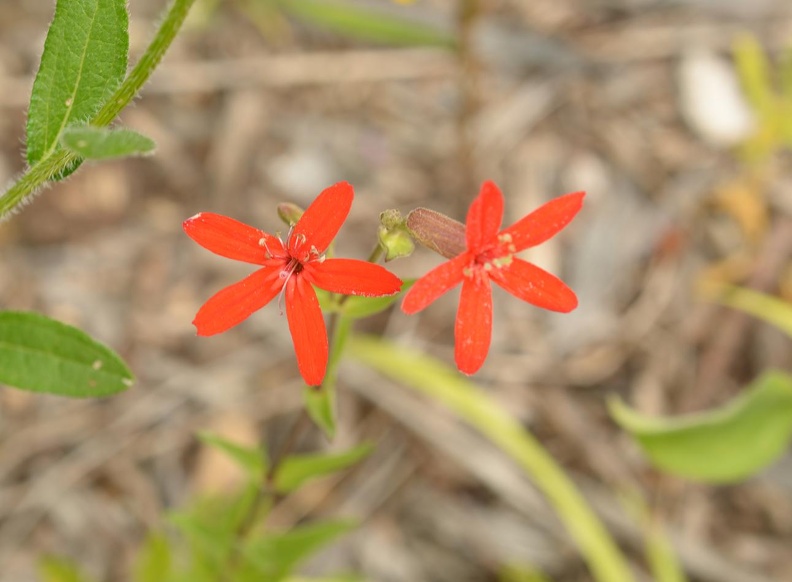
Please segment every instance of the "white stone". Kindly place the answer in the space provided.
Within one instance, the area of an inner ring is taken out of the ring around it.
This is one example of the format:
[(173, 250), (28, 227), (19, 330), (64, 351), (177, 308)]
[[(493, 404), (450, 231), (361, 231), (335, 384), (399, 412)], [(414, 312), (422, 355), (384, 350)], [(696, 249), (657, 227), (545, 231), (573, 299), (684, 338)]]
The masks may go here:
[(754, 130), (755, 124), (754, 116), (741, 90), (738, 79), (733, 67), (728, 61), (705, 49), (695, 49), (688, 52), (683, 56), (679, 71), (680, 97), (680, 109), (687, 123), (700, 138), (711, 146), (721, 148), (733, 146), (748, 138)]

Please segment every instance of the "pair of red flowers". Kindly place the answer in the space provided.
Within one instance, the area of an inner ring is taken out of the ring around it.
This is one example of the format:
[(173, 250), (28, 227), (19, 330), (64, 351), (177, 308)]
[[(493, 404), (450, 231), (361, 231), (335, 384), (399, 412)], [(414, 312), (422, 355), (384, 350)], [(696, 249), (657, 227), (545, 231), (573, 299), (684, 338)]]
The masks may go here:
[[(202, 305), (193, 322), (200, 336), (214, 335), (235, 326), (280, 294), (283, 298), (301, 376), (309, 386), (321, 385), (328, 361), (328, 340), (323, 317), (314, 287), (345, 295), (382, 296), (396, 294), (401, 288), (403, 281), (379, 265), (354, 259), (326, 258), (325, 252), (349, 213), (353, 198), (352, 185), (342, 182), (325, 189), (308, 208), (289, 232), (284, 240), (219, 214), (201, 213), (183, 222), (184, 231), (200, 245), (221, 256), (259, 265), (259, 269), (241, 281), (221, 290)], [(577, 307), (577, 297), (561, 280), (530, 263), (515, 257), (515, 253), (544, 242), (565, 227), (581, 208), (584, 194), (579, 192), (554, 199), (504, 230), (500, 230), (503, 213), (503, 196), (493, 182), (486, 182), (469, 210), (465, 227), (466, 250), (421, 277), (406, 294), (402, 306), (404, 313), (416, 313), (461, 282), (462, 287), (455, 328), (455, 359), (460, 372), (474, 374), (485, 361), (491, 338), (492, 314), (491, 280), (522, 300), (549, 310), (567, 312)]]

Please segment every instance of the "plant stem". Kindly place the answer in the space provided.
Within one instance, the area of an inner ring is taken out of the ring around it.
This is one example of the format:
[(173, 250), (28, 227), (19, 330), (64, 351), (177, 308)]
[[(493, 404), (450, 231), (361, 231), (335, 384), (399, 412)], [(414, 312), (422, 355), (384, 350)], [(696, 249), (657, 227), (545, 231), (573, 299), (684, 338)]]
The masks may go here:
[(331, 321), (331, 326), (330, 355), (325, 376), (321, 386), (321, 390), (335, 390), (337, 379), (338, 368), (341, 361), (341, 356), (345, 348), (351, 330), (353, 319), (334, 312)]
[[(174, 0), (148, 48), (123, 82), (94, 117), (89, 121), (92, 126), (103, 127), (109, 125), (140, 91), (158, 65), (177, 34), (195, 0)], [(12, 210), (18, 206), (75, 161), (79, 158), (74, 154), (61, 149), (56, 150), (26, 170), (22, 175), (0, 198), (0, 220), (6, 218)]]
[(634, 578), (623, 555), (606, 529), (567, 475), (535, 437), (521, 426), (513, 417), (473, 383), (462, 377), (454, 370), (421, 353), (397, 345), (378, 338), (355, 335), (349, 338), (347, 349), (352, 356), (381, 373), (395, 379), (443, 404), (487, 438), (518, 463), (544, 494), (578, 545), (597, 582), (633, 582)]
[(61, 149), (52, 153), (27, 169), (22, 175), (0, 198), (0, 221), (8, 217), (12, 211), (34, 193), (77, 158), (73, 153)]
[[(345, 316), (336, 311), (331, 314), (329, 329), (330, 345), (330, 355), (325, 377), (320, 388), (325, 389), (334, 390), (337, 382), (337, 372), (345, 346), (351, 330), (353, 319)], [(385, 251), (380, 244), (376, 244), (366, 261), (372, 263), (377, 263)], [(338, 302), (338, 307), (342, 308), (345, 302), (349, 299), (350, 295), (343, 295)]]
[(137, 63), (121, 85), (90, 122), (93, 125), (102, 127), (110, 124), (116, 117), (135, 97), (142, 89), (172, 43), (184, 22), (191, 7), (195, 0), (174, 0), (150, 44)]
[[(257, 524), (259, 516), (268, 501), (274, 504), (279, 496), (273, 485), (275, 476), (279, 467), (295, 447), (310, 424), (308, 415), (303, 409), (298, 415), (275, 453), (263, 478), (257, 489), (254, 497), (242, 520), (236, 529), (235, 534), (236, 543), (233, 547), (227, 560), (226, 566), (219, 582), (231, 582), (240, 566), (243, 556), (242, 550), (245, 542)], [(262, 442), (261, 447), (266, 447), (266, 443)]]
[(372, 251), (367, 261), (371, 263), (377, 263), (384, 252), (383, 245), (377, 244)]

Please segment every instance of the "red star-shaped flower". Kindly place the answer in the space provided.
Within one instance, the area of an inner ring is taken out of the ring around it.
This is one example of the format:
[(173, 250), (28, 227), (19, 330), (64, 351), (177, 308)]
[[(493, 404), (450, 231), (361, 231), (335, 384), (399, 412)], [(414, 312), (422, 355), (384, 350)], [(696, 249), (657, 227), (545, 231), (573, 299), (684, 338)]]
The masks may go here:
[(500, 230), (503, 213), (504, 199), (498, 187), (493, 182), (485, 182), (478, 196), (470, 206), (464, 231), (466, 250), (437, 267), (418, 280), (407, 293), (402, 304), (403, 312), (410, 314), (420, 311), (446, 292), (460, 283), (462, 287), (455, 325), (455, 359), (460, 372), (472, 374), (478, 371), (486, 358), (491, 341), (492, 311), (491, 280), (515, 296), (538, 307), (561, 312), (569, 312), (579, 304), (574, 292), (555, 276), (530, 263), (515, 257), (516, 253), (546, 241), (566, 226), (581, 208), (584, 192), (579, 192), (565, 195), (550, 201), (504, 230)]
[(326, 259), (324, 253), (349, 213), (353, 198), (353, 187), (344, 181), (324, 190), (305, 211), (284, 242), (277, 237), (227, 217), (211, 213), (200, 213), (182, 223), (185, 232), (200, 245), (221, 256), (263, 266), (246, 278), (219, 291), (200, 308), (193, 322), (199, 335), (208, 336), (223, 332), (238, 324), (282, 293), (285, 299), (286, 313), (301, 375), (308, 385), (320, 385), (324, 377), (328, 359), (328, 340), (323, 317), (313, 285), (330, 292), (348, 295), (381, 296), (394, 294), (400, 290), (402, 281), (381, 266), (354, 259)]

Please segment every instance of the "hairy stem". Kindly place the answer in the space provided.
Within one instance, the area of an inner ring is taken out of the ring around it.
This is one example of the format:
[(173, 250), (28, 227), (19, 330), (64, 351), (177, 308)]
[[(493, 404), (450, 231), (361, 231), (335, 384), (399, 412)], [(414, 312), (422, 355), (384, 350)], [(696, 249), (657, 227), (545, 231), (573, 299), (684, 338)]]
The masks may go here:
[[(103, 127), (109, 125), (140, 91), (152, 74), (175, 38), (195, 0), (174, 0), (167, 12), (151, 43), (124, 81), (94, 117), (89, 121), (92, 126)], [(77, 155), (60, 149), (56, 150), (27, 169), (22, 175), (0, 198), (0, 220), (4, 219), (18, 206), (61, 172), (77, 159)]]

